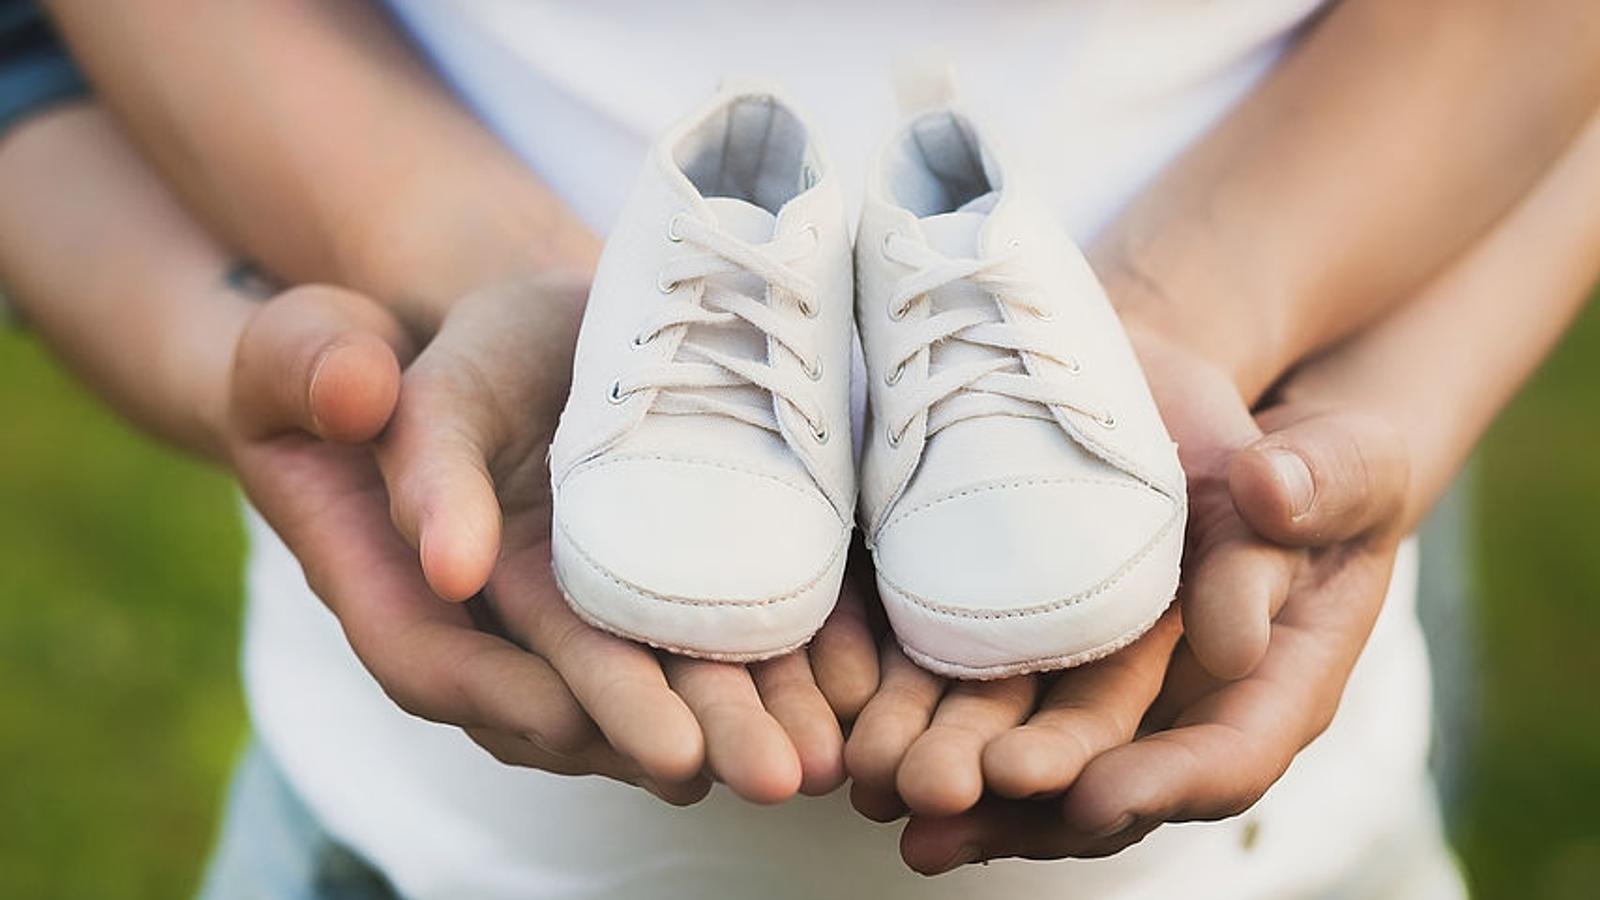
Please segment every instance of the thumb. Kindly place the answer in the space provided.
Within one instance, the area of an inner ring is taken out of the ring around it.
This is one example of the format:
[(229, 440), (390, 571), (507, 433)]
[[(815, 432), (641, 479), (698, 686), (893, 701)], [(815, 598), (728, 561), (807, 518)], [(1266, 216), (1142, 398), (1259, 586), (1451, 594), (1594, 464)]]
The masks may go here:
[(1409, 459), (1404, 441), (1386, 420), (1372, 415), (1341, 410), (1312, 415), (1270, 432), (1235, 456), (1228, 473), (1229, 489), (1238, 512), (1250, 526), (1273, 541), (1294, 546), (1321, 546), (1353, 538), (1385, 524), (1401, 510), (1409, 483)]
[(425, 579), (438, 596), (451, 601), (467, 600), (483, 588), (491, 574), (500, 549), (501, 511), (489, 463), (499, 444), (501, 430), (492, 407), (480, 393), (481, 377), (470, 374), (472, 363), (438, 351), (447, 337), (439, 336), (407, 373), (396, 414), (378, 447), (378, 459), (390, 496), (391, 517), (397, 529), (418, 551)]
[(361, 295), (336, 287), (309, 285), (286, 290), (261, 307), (242, 334), (234, 355), (231, 390), (233, 423), (247, 437), (260, 439), (296, 429), (333, 442), (358, 443), (371, 440), (383, 429), (395, 408), (401, 380), (398, 354), (407, 344), (399, 323), (377, 303)]

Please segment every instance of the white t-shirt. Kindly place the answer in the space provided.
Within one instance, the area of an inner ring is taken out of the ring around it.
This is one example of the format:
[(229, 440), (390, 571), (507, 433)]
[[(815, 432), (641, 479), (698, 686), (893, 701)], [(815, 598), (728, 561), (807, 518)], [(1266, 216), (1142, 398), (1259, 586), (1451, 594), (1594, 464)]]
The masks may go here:
[[(1118, 898), (1259, 898), (1311, 895), (1346, 877), (1380, 846), (1398, 847), (1429, 823), (1427, 667), (1415, 610), (1415, 548), (1403, 551), (1387, 606), (1334, 724), (1250, 814), (1228, 822), (1168, 827), (1111, 860), (1055, 863), (1002, 862), (931, 880), (912, 875), (897, 859), (897, 828), (872, 824), (851, 811), (844, 791), (764, 809), (746, 805), (720, 787), (696, 808), (677, 810), (638, 790), (596, 778), (567, 778), (501, 766), (455, 729), (410, 718), (391, 703), (359, 665), (336, 623), (307, 588), (291, 555), (253, 515), (244, 680), (255, 727), (290, 782), (329, 831), (382, 868), (405, 895), (427, 898)], [(618, 210), (652, 136), (702, 99), (724, 75), (756, 76), (780, 83), (812, 118), (847, 186), (859, 183), (868, 156), (893, 122), (890, 59), (937, 45), (954, 61), (966, 99), (1036, 175), (1074, 234), (1087, 239), (1149, 178), (1240, 98), (1269, 68), (1320, 0), (1009, 0), (981, 3), (833, 0), (783, 4), (728, 0), (522, 2), (518, 0), (391, 0), (399, 16), (466, 100), (588, 222), (603, 233)]]

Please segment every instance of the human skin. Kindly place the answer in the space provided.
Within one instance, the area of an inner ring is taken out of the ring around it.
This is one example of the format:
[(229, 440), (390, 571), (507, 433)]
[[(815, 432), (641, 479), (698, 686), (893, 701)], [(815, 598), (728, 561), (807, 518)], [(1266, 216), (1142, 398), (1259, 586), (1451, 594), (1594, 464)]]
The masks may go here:
[[(1250, 403), (1293, 363), (1355, 331), (1414, 290), (1520, 197), (1571, 139), (1600, 94), (1600, 10), (1587, 0), (1343, 1), (1332, 6), (1260, 88), (1144, 191), (1100, 239), (1095, 258), (1128, 320), (1172, 339), (1227, 372)], [(159, 0), (107, 9), (89, 0), (53, 0), (50, 6), (102, 93), (170, 180), (218, 226), (286, 278), (331, 280), (397, 304), (406, 319), (429, 329), (451, 303), (502, 276), (563, 267), (584, 271), (596, 243), (546, 189), (457, 108), (380, 19), (358, 2), (247, 2), (205, 8)], [(431, 581), (444, 596), (469, 595), (487, 576), (496, 536), (488, 492), (472, 491), (450, 511), (398, 509), (401, 531), (438, 554), (423, 561)], [(1222, 678), (1246, 674), (1265, 654), (1273, 596), (1210, 589), (1226, 582), (1201, 578), (1183, 606), (1186, 629), (1202, 664)], [(1257, 552), (1246, 541), (1219, 548), (1222, 557)], [(443, 491), (476, 483), (462, 470)], [(416, 530), (424, 520), (438, 533), (424, 543)], [(460, 165), (465, 147), (480, 164)]]
[[(505, 520), (512, 509), (529, 519), (543, 501), (535, 475), (570, 373), (570, 349), (599, 242), (516, 160), (446, 95), (370, 5), (343, 0), (329, 3), (248, 3), (204, 7), (153, 3), (134, 11), (65, 3), (54, 10), (107, 103), (120, 111), (155, 166), (167, 168), (183, 197), (238, 246), (288, 280), (322, 280), (359, 290), (392, 310), (428, 365), (407, 368), (395, 418), (377, 447), (394, 527), (414, 549), (428, 584), (443, 599), (463, 601), (488, 586), (490, 603), (501, 604), (508, 584), (547, 583), (548, 560), (510, 550), (513, 537), (539, 544), (535, 531)], [(843, 781), (842, 728), (876, 686), (876, 655), (855, 599), (847, 597), (809, 649), (755, 667), (668, 658), (665, 667), (639, 648), (557, 617), (541, 617), (524, 645), (562, 648), (558, 667), (606, 736), (636, 749), (663, 778), (681, 776), (695, 761), (751, 800), (778, 801), (799, 790), (822, 793)], [(496, 395), (503, 382), (485, 378), (476, 361), (513, 331), (548, 352), (518, 371), (517, 397)], [(499, 330), (484, 322), (486, 299), (513, 311), (523, 327)], [(512, 575), (503, 570), (513, 558), (523, 565)], [(549, 418), (522, 414), (525, 409), (548, 410)], [(446, 333), (456, 345), (432, 349)], [(655, 693), (665, 680), (674, 697)]]
[[(1595, 116), (1555, 166), (1513, 210), (1394, 313), (1294, 372), (1260, 407), (1246, 429), (1226, 383), (1207, 387), (1205, 364), (1136, 333), (1159, 394), (1169, 398), (1184, 385), (1182, 408), (1204, 413), (1179, 427), (1197, 427), (1202, 419), (1222, 423), (1208, 452), (1184, 454), (1192, 476), (1203, 479), (1201, 526), (1228, 519), (1276, 541), (1279, 552), (1258, 558), (1252, 572), (1287, 582), (1266, 658), (1243, 680), (1218, 680), (1201, 667), (1176, 622), (1170, 618), (1128, 651), (1037, 688), (1046, 698), (1025, 722), (992, 695), (967, 699), (966, 719), (1001, 723), (973, 754), (943, 759), (937, 771), (959, 784), (977, 778), (993, 798), (973, 803), (930, 784), (935, 769), (908, 757), (900, 774), (900, 794), (920, 806), (903, 835), (902, 852), (910, 866), (929, 874), (994, 857), (1100, 856), (1117, 852), (1165, 822), (1225, 818), (1251, 806), (1334, 716), (1340, 694), (1381, 606), (1396, 549), (1446, 487), (1483, 431), (1580, 310), (1600, 274), (1600, 210), (1580, 199), (1600, 193), (1600, 116)], [(1284, 478), (1276, 462), (1286, 453), (1300, 460), (1310, 484)], [(867, 810), (885, 819), (901, 812), (891, 798), (869, 793)], [(884, 683), (908, 683), (905, 671), (886, 663)], [(870, 704), (857, 731), (881, 714)], [(907, 706), (891, 712), (902, 719), (917, 713)], [(922, 715), (944, 712), (924, 702)]]
[[(1600, 40), (1593, 4), (1390, 4), (1349, 0), (1332, 8), (1253, 94), (1144, 190), (1098, 240), (1090, 255), (1131, 335), (1190, 480), (1191, 517), (1179, 609), (1186, 651), (1211, 677), (1242, 679), (1284, 652), (1272, 643), (1286, 631), (1274, 617), (1309, 574), (1309, 557), (1336, 558), (1342, 535), (1306, 531), (1284, 547), (1285, 531), (1257, 530), (1234, 507), (1228, 470), (1235, 455), (1262, 436), (1248, 410), (1295, 364), (1360, 330), (1409, 298), (1484, 232), (1560, 155), (1595, 107), (1596, 58), (1551, 60), (1549, 48)], [(1037, 779), (1009, 770), (1011, 738), (991, 752), (990, 742), (1038, 714), (1044, 724), (1074, 722), (1057, 737), (1056, 788), (1093, 752), (1131, 738), (1140, 715), (1086, 719), (1072, 713), (1074, 678), (1053, 695), (1039, 678), (946, 686), (917, 672), (887, 645), (881, 667), (884, 690), (857, 722), (845, 752), (858, 808), (877, 819), (912, 811), (950, 816), (976, 803), (986, 784), (1020, 793)], [(1302, 728), (1276, 729), (1263, 718), (1256, 745), (1275, 749), (1272, 754), (1236, 756), (1217, 770), (1258, 791), (1273, 782)], [(1308, 656), (1298, 679), (1336, 697), (1343, 684), (1340, 662), (1360, 645), (1322, 663)], [(1274, 454), (1276, 478), (1304, 486), (1311, 473), (1293, 455)], [(1127, 702), (1142, 709), (1161, 682), (1150, 677), (1127, 688)], [(1316, 567), (1325, 581), (1338, 572), (1326, 560)], [(1302, 548), (1308, 540), (1325, 546), (1317, 555)]]
[[(706, 772), (756, 801), (830, 789), (841, 779), (839, 721), (815, 681), (860, 705), (873, 685), (859, 673), (828, 668), (829, 652), (792, 656), (749, 669), (745, 684), (717, 682), (720, 671), (685, 661), (661, 666), (647, 651), (579, 624), (556, 593), (548, 568), (548, 486), (539, 472), (562, 392), (525, 372), (542, 359), (527, 348), (549, 341), (549, 359), (571, 353), (571, 336), (550, 329), (551, 310), (562, 309), (575, 329), (583, 294), (582, 282), (545, 277), (484, 292), (462, 305), (420, 353), (395, 314), (360, 294), (329, 286), (298, 286), (261, 303), (227, 284), (230, 258), (185, 212), (101, 112), (81, 103), (37, 116), (0, 140), (0, 272), (20, 310), (50, 346), (114, 407), (153, 434), (229, 468), (291, 549), (368, 669), (397, 704), (418, 716), (457, 725), (503, 761), (564, 774), (599, 774), (641, 785), (674, 803), (693, 802), (709, 789)], [(428, 439), (429, 430), (407, 426), (406, 415), (436, 420), (452, 434), (482, 440), (508, 497), (506, 551), (491, 579), (492, 611), (439, 601), (426, 582), (415, 554), (389, 521), (390, 496), (370, 442), (383, 430), (396, 435), (397, 453), (430, 451), (402, 442)], [(542, 429), (515, 446), (461, 418), (463, 383), (507, 385), (499, 401), (538, 419)], [(849, 641), (857, 607), (845, 605), (822, 641)], [(564, 665), (577, 671), (570, 682), (556, 671)]]
[[(1245, 441), (1253, 428), (1244, 407), (1291, 363), (1368, 322), (1455, 254), (1519, 195), (1563, 146), (1596, 98), (1595, 11), (1580, 0), (1547, 0), (1538, 4), (1346, 1), (1336, 7), (1258, 93), (1160, 179), (1109, 234), (1097, 259), (1133, 329), (1162, 337), (1174, 361), (1193, 356), (1217, 385), (1234, 384), (1231, 442)], [(442, 219), (407, 215), (410, 193), (386, 197), (415, 168), (408, 147), (372, 147), (373, 124), (408, 121), (402, 112), (372, 114), (390, 101), (385, 85), (417, 78), (416, 68), (371, 28), (331, 29), (308, 44), (308, 4), (238, 4), (205, 17), (158, 2), (118, 17), (81, 0), (58, 0), (53, 6), (102, 89), (156, 160), (220, 226), (288, 273), (322, 259), (336, 280), (395, 298), (407, 321), (426, 331), (466, 289), (436, 286), (461, 266), (429, 258), (454, 235), (391, 233), (362, 225), (368, 207), (403, 225)], [(1190, 644), (1208, 671), (1233, 678), (1255, 670), (1270, 651), (1273, 610), (1284, 602), (1293, 558), (1224, 515), (1209, 529), (1214, 571), (1193, 573), (1182, 607)], [(441, 595), (460, 596), (490, 576), (499, 536), (486, 461), (468, 449), (454, 457), (463, 464), (426, 481), (386, 466), (396, 497), (436, 497), (427, 510), (402, 502), (395, 516), (402, 532), (422, 548), (424, 571)], [(952, 690), (954, 727), (939, 729), (918, 753), (933, 763), (945, 758), (940, 738), (957, 737), (956, 757), (974, 757), (986, 737), (1027, 713), (1040, 693), (1034, 684)], [(569, 246), (563, 216), (522, 187), (515, 207), (539, 211), (516, 241), (544, 249)], [(920, 731), (913, 718), (883, 753), (858, 752), (864, 783), (878, 789)], [(287, 49), (317, 66), (356, 73), (312, 82), (280, 77), (272, 64)], [(1005, 716), (967, 722), (968, 693), (1001, 692)], [(876, 671), (862, 657), (863, 631), (852, 630), (847, 668), (871, 682)], [(447, 209), (471, 218), (484, 193), (464, 182)], [(401, 154), (378, 167), (388, 178), (366, 180), (357, 170), (373, 152)], [(315, 157), (295, 146), (307, 121), (333, 127), (317, 135)], [(313, 246), (291, 254), (270, 244), (298, 227)], [(490, 269), (529, 270), (525, 258), (486, 251)], [(352, 184), (331, 200), (320, 193), (326, 184)], [(789, 778), (786, 763), (768, 772), (774, 783)], [(342, 116), (333, 107), (347, 97), (361, 98)], [(346, 33), (366, 36), (354, 45), (327, 38)], [(360, 16), (354, 6), (334, 4), (342, 17)], [(1201, 487), (1220, 482), (1196, 468)]]

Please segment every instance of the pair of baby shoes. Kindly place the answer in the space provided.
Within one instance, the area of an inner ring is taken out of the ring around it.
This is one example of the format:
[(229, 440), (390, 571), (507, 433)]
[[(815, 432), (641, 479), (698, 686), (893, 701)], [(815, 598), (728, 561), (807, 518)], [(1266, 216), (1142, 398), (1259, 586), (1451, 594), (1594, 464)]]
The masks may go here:
[[(889, 622), (909, 658), (942, 675), (979, 679), (1074, 666), (1130, 643), (1158, 618), (1175, 594), (1186, 513), (1185, 478), (1120, 322), (1081, 252), (965, 112), (945, 102), (914, 112), (891, 136), (872, 164), (853, 243), (839, 183), (810, 128), (783, 98), (767, 90), (728, 90), (682, 121), (656, 143), (600, 260), (577, 346), (571, 393), (552, 446), (553, 564), (562, 593), (580, 617), (607, 631), (683, 655), (747, 662), (781, 654), (807, 643), (837, 602), (854, 526), (859, 519)], [(868, 410), (864, 431), (852, 436), (850, 397), (855, 333), (865, 354)]]

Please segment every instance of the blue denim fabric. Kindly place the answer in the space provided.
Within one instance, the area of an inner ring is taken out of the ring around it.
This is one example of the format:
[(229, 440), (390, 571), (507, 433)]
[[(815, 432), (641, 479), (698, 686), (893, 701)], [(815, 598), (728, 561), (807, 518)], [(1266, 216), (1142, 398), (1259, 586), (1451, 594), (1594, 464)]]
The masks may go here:
[(87, 86), (46, 19), (32, 0), (0, 0), (0, 135), (17, 122), (48, 105), (87, 94)]
[(224, 821), (197, 900), (394, 900), (398, 896), (379, 872), (327, 834), (287, 783), (274, 760), (258, 745), (251, 745), (237, 765), (230, 788)]

